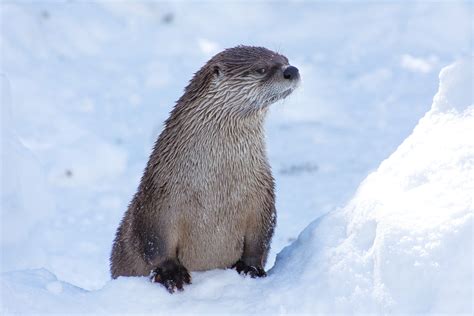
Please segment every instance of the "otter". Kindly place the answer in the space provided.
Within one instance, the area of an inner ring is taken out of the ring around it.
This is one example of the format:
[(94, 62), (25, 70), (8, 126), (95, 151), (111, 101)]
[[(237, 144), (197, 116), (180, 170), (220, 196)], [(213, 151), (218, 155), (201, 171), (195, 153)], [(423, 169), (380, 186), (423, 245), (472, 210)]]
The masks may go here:
[(190, 271), (199, 271), (220, 268), (234, 268), (240, 274), (248, 275), (254, 278), (267, 276), (264, 269), (276, 221), (274, 182), (266, 153), (263, 124), (269, 105), (290, 95), (300, 82), (299, 69), (290, 65), (286, 57), (263, 47), (238, 46), (223, 51), (211, 58), (194, 76), (166, 120), (164, 129), (158, 138), (145, 169), (138, 188), (119, 226), (113, 245), (110, 261), (112, 278), (123, 276), (150, 276), (151, 280), (163, 284), (170, 293), (183, 289), (183, 285), (191, 283)]

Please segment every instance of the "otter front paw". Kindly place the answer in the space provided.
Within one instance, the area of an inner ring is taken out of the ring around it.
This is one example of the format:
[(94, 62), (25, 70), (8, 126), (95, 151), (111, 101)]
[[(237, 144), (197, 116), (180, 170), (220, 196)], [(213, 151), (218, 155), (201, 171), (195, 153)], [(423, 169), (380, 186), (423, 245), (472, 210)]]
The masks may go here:
[(167, 260), (162, 264), (151, 272), (150, 277), (152, 282), (160, 283), (167, 289), (169, 293), (174, 293), (176, 289), (182, 292), (184, 284), (191, 284), (191, 277), (189, 273), (185, 267), (179, 263), (173, 260)]
[(260, 277), (266, 277), (266, 273), (262, 267), (249, 266), (241, 260), (238, 260), (231, 268), (236, 270), (239, 274), (249, 275), (253, 278)]

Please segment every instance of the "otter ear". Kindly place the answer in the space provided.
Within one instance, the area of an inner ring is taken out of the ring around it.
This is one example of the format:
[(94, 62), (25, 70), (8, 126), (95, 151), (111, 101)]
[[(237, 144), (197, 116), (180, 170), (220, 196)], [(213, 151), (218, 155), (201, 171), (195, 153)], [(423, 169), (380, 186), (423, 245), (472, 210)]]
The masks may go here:
[(218, 62), (214, 64), (212, 69), (214, 78), (221, 78), (223, 75), (223, 67), (221, 63)]
[(213, 69), (213, 73), (215, 77), (219, 77), (221, 73), (221, 70), (220, 65), (214, 65)]
[(214, 64), (212, 68), (212, 80), (214, 84), (215, 85), (219, 84), (223, 78), (224, 76), (223, 69), (222, 65), (218, 64)]

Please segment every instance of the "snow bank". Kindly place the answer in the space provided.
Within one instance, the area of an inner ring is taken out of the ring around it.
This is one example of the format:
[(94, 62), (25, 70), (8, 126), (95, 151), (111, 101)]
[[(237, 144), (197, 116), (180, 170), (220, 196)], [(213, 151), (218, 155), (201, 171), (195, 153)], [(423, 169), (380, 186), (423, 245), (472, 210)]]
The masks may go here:
[(59, 280), (45, 269), (3, 273), (1, 277), (2, 313), (48, 313), (53, 312), (114, 313), (140, 313), (151, 312), (159, 314), (226, 312), (268, 314), (313, 312), (438, 313), (472, 313), (472, 219), (474, 188), (474, 112), (472, 96), (472, 60), (464, 60), (446, 68), (441, 72), (439, 93), (435, 96), (432, 108), (419, 123), (413, 132), (386, 161), (361, 184), (356, 194), (347, 206), (326, 215), (309, 225), (294, 243), (279, 254), (275, 265), (266, 279), (257, 280), (239, 277), (234, 271), (211, 271), (193, 274), (193, 284), (182, 293), (170, 295), (162, 288), (148, 282), (146, 278), (121, 278), (109, 282), (100, 290), (88, 292)]
[(312, 224), (302, 233), (297, 242), (280, 253), (278, 263), (275, 268), (275, 274), (282, 275), (292, 266), (301, 268), (301, 275), (314, 282), (303, 290), (313, 293), (317, 293), (325, 311), (352, 312), (455, 313), (472, 313), (472, 220), (474, 189), (474, 111), (472, 96), (472, 60), (466, 60), (444, 68), (440, 75), (440, 89), (434, 100), (432, 108), (420, 121), (414, 131), (386, 161), (361, 184), (355, 196), (345, 208), (329, 215)]

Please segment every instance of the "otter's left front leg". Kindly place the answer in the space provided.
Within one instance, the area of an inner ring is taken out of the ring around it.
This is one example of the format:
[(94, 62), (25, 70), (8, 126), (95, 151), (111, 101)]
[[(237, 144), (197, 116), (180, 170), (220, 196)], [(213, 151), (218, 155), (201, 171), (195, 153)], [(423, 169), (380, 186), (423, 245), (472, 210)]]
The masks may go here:
[(239, 274), (249, 275), (253, 278), (260, 277), (265, 277), (266, 273), (264, 269), (270, 247), (270, 242), (273, 234), (276, 221), (276, 215), (274, 207), (265, 212), (257, 219), (253, 219), (249, 221), (246, 234), (244, 238), (244, 247), (241, 259), (231, 267), (236, 269)]

